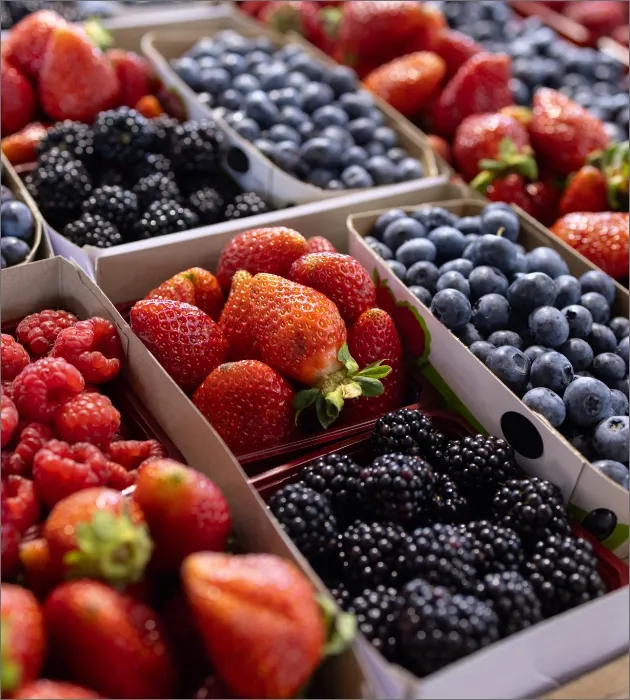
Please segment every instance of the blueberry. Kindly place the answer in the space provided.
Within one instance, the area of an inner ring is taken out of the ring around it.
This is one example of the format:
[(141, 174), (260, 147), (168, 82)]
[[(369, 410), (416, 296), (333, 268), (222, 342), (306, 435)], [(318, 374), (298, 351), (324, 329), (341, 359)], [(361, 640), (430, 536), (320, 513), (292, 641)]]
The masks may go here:
[(31, 248), (28, 243), (21, 239), (13, 236), (3, 236), (0, 241), (0, 251), (8, 266), (16, 265), (24, 261), (27, 256), (31, 252)]
[(217, 107), (214, 111), (215, 115), (219, 110), (226, 110), (222, 117), (230, 126), (234, 128), (237, 123), (246, 117), (244, 112), (240, 110), (235, 111), (231, 111), (224, 107)]
[(417, 159), (410, 157), (406, 157), (396, 164), (396, 182), (405, 182), (417, 179), (423, 178), (425, 175), (424, 169), (422, 165)]
[(518, 218), (515, 212), (496, 208), (482, 211), (481, 218), (481, 233), (487, 235), (497, 235), (500, 233), (502, 237), (510, 241), (515, 242), (519, 236), (520, 226)]
[(509, 320), (510, 312), (509, 302), (502, 296), (495, 293), (490, 293), (479, 298), (473, 305), (472, 324), (484, 334), (489, 334), (506, 328)]
[(298, 107), (290, 106), (285, 106), (280, 109), (278, 119), (278, 123), (287, 125), (297, 130), (302, 125), (306, 123), (310, 123), (310, 119), (307, 114)]
[(382, 143), (372, 140), (365, 144), (364, 147), (369, 157), (378, 156), (385, 156), (386, 150)]
[(454, 225), (460, 231), (465, 234), (480, 234), (481, 230), (481, 216), (467, 216), (459, 219)]
[(13, 194), (8, 187), (4, 185), (0, 185), (0, 204), (4, 204), (5, 202), (12, 201), (14, 198)]
[(210, 93), (216, 97), (226, 91), (230, 86), (231, 82), (231, 76), (225, 69), (218, 67), (213, 68), (202, 69), (200, 75), (200, 83), (201, 89)]
[(0, 215), (1, 233), (2, 237), (8, 236), (12, 236), (23, 240), (30, 244), (32, 242), (34, 229), (34, 218), (30, 210), (24, 203), (14, 200), (10, 200), (2, 204), (0, 210)]
[(616, 354), (623, 360), (627, 370), (629, 363), (629, 339), (626, 335), (619, 343), (616, 350)]
[(517, 249), (516, 255), (513, 266), (511, 271), (512, 275), (512, 279), (518, 279), (517, 275), (520, 276), (524, 276), (527, 272), (527, 261), (526, 254)]
[(204, 37), (198, 41), (193, 47), (186, 52), (185, 57), (189, 57), (193, 59), (197, 59), (207, 55), (212, 56), (218, 56), (220, 52), (220, 48), (212, 38)]
[(234, 89), (230, 88), (219, 94), (218, 101), (220, 105), (233, 112), (240, 109), (244, 100), (244, 95)]
[(612, 409), (614, 415), (628, 415), (629, 402), (628, 398), (625, 394), (620, 391), (616, 389), (611, 389)]
[(405, 281), (410, 287), (417, 286), (423, 287), (433, 294), (435, 293), (437, 281), (439, 277), (439, 273), (437, 268), (432, 262), (426, 261), (421, 261), (413, 264), (407, 271)]
[(477, 341), (470, 345), (470, 349), (475, 356), (483, 362), (485, 363), (489, 355), (492, 351), (496, 349), (494, 345), (486, 341)]
[(460, 292), (454, 289), (446, 289), (436, 293), (431, 304), (431, 311), (435, 317), (451, 330), (455, 330), (463, 327), (470, 321), (472, 314), (470, 303), (466, 296)]
[(473, 269), (472, 261), (462, 258), (456, 258), (445, 263), (439, 268), (440, 276), (447, 272), (454, 271), (459, 272), (464, 278), (468, 279)]
[(488, 356), (486, 362), (486, 366), (510, 389), (519, 396), (523, 396), (529, 381), (530, 368), (530, 361), (518, 348), (506, 345), (495, 349)]
[(508, 283), (507, 279), (500, 270), (487, 266), (474, 267), (469, 276), (469, 282), (471, 290), (471, 299), (477, 299), (488, 294), (498, 294), (505, 296), (508, 291)]
[(594, 376), (609, 385), (613, 385), (617, 381), (623, 378), (626, 374), (627, 369), (626, 364), (620, 356), (611, 352), (596, 355), (592, 364), (592, 372)]
[(436, 286), (438, 291), (445, 289), (455, 289), (459, 291), (468, 298), (470, 297), (470, 287), (468, 281), (459, 272), (453, 271), (442, 274), (439, 278)]
[(482, 342), (483, 338), (477, 329), (470, 323), (469, 323), (453, 332), (463, 344), (469, 347), (476, 342)]
[(372, 156), (366, 162), (365, 167), (370, 174), (376, 185), (383, 185), (392, 184), (396, 179), (396, 169), (393, 163), (384, 156)]
[(255, 90), (245, 96), (244, 103), (244, 108), (247, 116), (253, 119), (263, 128), (269, 128), (278, 121), (280, 112), (277, 107), (269, 100), (268, 95), (261, 90)]
[(374, 133), (374, 139), (382, 143), (382, 144), (386, 150), (398, 146), (398, 137), (395, 131), (391, 127), (385, 126), (379, 126)]
[(355, 91), (357, 84), (357, 75), (350, 67), (339, 65), (329, 69), (328, 82), (337, 97), (343, 94)]
[(367, 117), (360, 117), (348, 123), (348, 129), (356, 144), (364, 146), (371, 142), (376, 127), (373, 121)]
[(554, 279), (554, 283), (556, 288), (556, 299), (554, 305), (558, 308), (562, 309), (570, 305), (578, 304), (581, 296), (581, 286), (577, 279), (571, 275), (562, 275)]
[(589, 310), (595, 323), (606, 324), (610, 319), (610, 308), (607, 299), (601, 294), (597, 292), (587, 292), (580, 297), (580, 304)]
[(618, 390), (626, 396), (630, 396), (629, 385), (629, 380), (627, 376), (625, 378), (616, 382), (613, 389)]
[(374, 186), (375, 183), (370, 174), (366, 169), (358, 165), (352, 165), (342, 171), (341, 175), (341, 179), (345, 186), (352, 189), (366, 188)]
[(472, 260), (475, 265), (486, 265), (495, 267), (505, 273), (513, 270), (516, 258), (517, 251), (512, 242), (502, 237), (491, 235), (482, 235), (475, 243), (472, 252), (473, 256)]
[(531, 99), (531, 93), (529, 87), (521, 80), (517, 78), (512, 78), (509, 83), (515, 103), (521, 106), (529, 106)]
[(606, 476), (614, 481), (627, 490), (629, 489), (629, 471), (627, 466), (617, 461), (605, 459), (592, 462), (592, 467), (601, 472)]
[(524, 350), (524, 353), (528, 358), (532, 364), (540, 357), (551, 350), (542, 346), (536, 345), (532, 345)]
[(383, 242), (395, 252), (404, 243), (415, 238), (425, 238), (426, 232), (424, 226), (410, 217), (406, 217), (396, 219), (387, 226), (382, 237)]
[(275, 47), (271, 39), (265, 36), (257, 36), (257, 37), (250, 39), (250, 46), (251, 50), (257, 50), (266, 53), (270, 54), (274, 52)]
[(241, 93), (246, 94), (260, 88), (260, 81), (251, 74), (242, 74), (235, 77), (232, 82), (232, 87)]
[(541, 306), (550, 306), (555, 302), (556, 294), (556, 290), (554, 282), (546, 273), (537, 272), (527, 274), (513, 282), (508, 291), (507, 298), (512, 308), (524, 313), (528, 313)]
[(393, 208), (381, 213), (376, 220), (372, 228), (371, 235), (380, 240), (388, 226), (393, 222), (397, 220), (407, 218), (407, 214), (402, 210), (397, 208)]
[(334, 173), (330, 170), (323, 168), (316, 168), (311, 170), (307, 177), (307, 181), (311, 184), (322, 189), (325, 189), (330, 181), (334, 179)]
[(593, 270), (585, 273), (579, 279), (583, 293), (596, 292), (604, 296), (609, 306), (615, 301), (616, 292), (613, 280), (609, 276), (602, 272)]
[(431, 307), (430, 306), (432, 299), (432, 294), (424, 287), (417, 285), (413, 285), (409, 287), (409, 291), (417, 298), (427, 307)]
[(569, 360), (575, 371), (583, 371), (589, 368), (593, 360), (594, 356), (593, 350), (586, 341), (580, 338), (571, 338), (559, 347), (559, 351)]
[(569, 274), (568, 266), (556, 250), (546, 247), (538, 247), (527, 254), (528, 272), (541, 272), (546, 274), (553, 279), (561, 276)]
[(175, 72), (189, 87), (195, 91), (199, 91), (201, 88), (200, 75), (200, 69), (198, 63), (191, 57), (185, 56), (171, 63)]
[(563, 344), (569, 338), (569, 325), (563, 313), (554, 307), (548, 306), (543, 306), (532, 312), (529, 317), (529, 329), (536, 343), (549, 347), (555, 348)]
[(441, 226), (432, 230), (428, 236), (429, 240), (434, 243), (439, 258), (443, 260), (450, 260), (460, 257), (466, 246), (466, 240), (464, 234), (454, 227), (446, 226)]
[(334, 167), (338, 161), (338, 149), (335, 143), (323, 137), (315, 137), (308, 140), (302, 145), (301, 150), (303, 160), (311, 167)]
[(295, 129), (285, 124), (275, 124), (268, 130), (268, 137), (275, 142), (290, 141), (298, 145), (300, 145), (302, 141), (301, 137)]
[(510, 330), (499, 330), (492, 333), (492, 334), (486, 339), (496, 347), (511, 346), (521, 350), (522, 346), (522, 340), (519, 334)]
[(553, 391), (561, 397), (569, 385), (574, 379), (574, 369), (568, 359), (559, 352), (553, 351), (549, 351), (540, 356), (532, 363), (531, 376), (531, 382), (534, 387), (545, 387)]
[(611, 415), (612, 407), (612, 400), (610, 390), (603, 382), (593, 378), (577, 377), (566, 389), (563, 398), (567, 411), (568, 418), (577, 426), (586, 427), (593, 426)]
[(629, 420), (627, 416), (612, 416), (604, 419), (597, 425), (594, 431), (592, 440), (593, 448), (599, 457), (625, 463), (627, 464), (629, 460), (628, 446), (629, 442)]
[(615, 317), (608, 324), (610, 328), (614, 333), (618, 341), (620, 341), (624, 338), (629, 336), (630, 332), (630, 323), (628, 319), (624, 317)]
[(352, 145), (341, 154), (341, 163), (342, 167), (348, 167), (351, 165), (359, 165), (365, 168), (365, 164), (369, 156), (363, 147), (355, 145)]
[(285, 172), (293, 174), (298, 172), (301, 163), (300, 146), (293, 141), (285, 140), (275, 144), (271, 158), (274, 163)]
[(408, 157), (408, 155), (405, 149), (397, 146), (387, 150), (386, 155), (391, 161), (397, 164), (401, 162), (404, 159)]
[(285, 61), (299, 55), (304, 55), (303, 48), (296, 44), (290, 43), (285, 45), (276, 51), (274, 46), (272, 45), (271, 53), (275, 53), (276, 59)]
[(274, 90), (269, 93), (269, 96), (272, 102), (279, 108), (289, 106), (301, 108), (302, 106), (302, 101), (301, 92), (297, 89), (293, 87), (285, 87), (280, 89)]
[[(262, 138), (257, 138), (252, 144), (264, 155), (268, 158), (271, 158), (273, 153), (275, 149), (276, 144), (268, 139)], [(243, 122), (246, 121), (244, 118)]]
[(606, 352), (615, 352), (617, 347), (616, 339), (613, 332), (607, 327), (598, 323), (593, 323), (591, 333), (587, 339), (593, 350), (596, 355)]
[(366, 91), (362, 90), (357, 92), (349, 92), (341, 95), (339, 99), (339, 104), (346, 112), (350, 119), (356, 119), (360, 117), (367, 116), (371, 111), (374, 105), (373, 97)]
[(306, 86), (310, 82), (308, 77), (302, 72), (295, 71), (288, 74), (286, 78), (285, 85), (287, 87), (292, 87), (296, 89), (301, 92)]
[(488, 212), (494, 210), (501, 210), (510, 212), (514, 211), (509, 203), (503, 202), (492, 202), (484, 207), (484, 212)]
[(523, 397), (523, 402), (532, 410), (540, 414), (549, 421), (549, 423), (555, 427), (559, 427), (564, 422), (566, 415), (566, 409), (563, 401), (561, 397), (550, 389), (543, 387), (536, 387), (527, 392)]
[(334, 105), (326, 105), (319, 107), (313, 112), (312, 117), (313, 122), (317, 128), (322, 129), (328, 126), (346, 126), (348, 123), (348, 118), (346, 113), (341, 108)]
[(261, 51), (254, 51), (245, 57), (245, 61), (246, 69), (249, 71), (253, 70), (256, 67), (261, 64), (266, 65), (269, 61), (269, 56), (265, 52)]
[(593, 318), (590, 312), (585, 307), (578, 304), (573, 304), (562, 309), (562, 313), (567, 321), (569, 328), (569, 337), (574, 338), (587, 338), (591, 332), (593, 322)]
[(428, 240), (423, 238), (416, 238), (403, 243), (396, 252), (396, 258), (408, 267), (417, 262), (423, 261), (434, 262), (437, 256), (435, 245)]
[(404, 280), (407, 270), (405, 266), (400, 262), (396, 260), (392, 260), (387, 263), (390, 268), (399, 279)]
[(441, 226), (454, 226), (459, 219), (456, 215), (440, 207), (424, 207), (417, 210), (410, 215), (415, 218), (426, 226), (427, 230), (432, 230)]
[(226, 29), (218, 33), (214, 38), (215, 43), (224, 50), (244, 55), (250, 51), (251, 47), (249, 40), (245, 37), (234, 30), (230, 29)]
[(344, 155), (346, 150), (346, 149), (357, 148), (354, 144), (351, 136), (347, 129), (339, 125), (330, 125), (323, 128), (319, 135), (331, 139), (329, 140), (336, 141), (344, 150)]
[(321, 107), (328, 105), (333, 101), (334, 96), (331, 88), (326, 84), (317, 82), (313, 82), (306, 85), (302, 92), (303, 108), (307, 113), (312, 114)]
[(246, 62), (243, 56), (235, 53), (228, 53), (221, 56), (220, 59), (221, 66), (229, 72), (233, 76), (244, 74), (247, 68)]
[(278, 90), (286, 86), (286, 74), (287, 76), (286, 66), (280, 62), (272, 62), (266, 64), (260, 64), (261, 68), (264, 65), (265, 67), (264, 71), (260, 74), (260, 80), (262, 89), (268, 92), (274, 90)]
[[(313, 81), (321, 81), (325, 74), (325, 67), (320, 63), (309, 56), (305, 53), (299, 53), (286, 59), (286, 65), (293, 71), (297, 71), (304, 74)], [(330, 97), (325, 102), (333, 102), (334, 95), (330, 88)]]
[(385, 245), (372, 236), (366, 236), (363, 241), (380, 257), (385, 260), (390, 260), (393, 258), (393, 254), (391, 250)]
[(238, 121), (233, 127), (238, 134), (249, 141), (254, 141), (260, 137), (260, 129), (257, 123), (252, 119), (247, 117)]

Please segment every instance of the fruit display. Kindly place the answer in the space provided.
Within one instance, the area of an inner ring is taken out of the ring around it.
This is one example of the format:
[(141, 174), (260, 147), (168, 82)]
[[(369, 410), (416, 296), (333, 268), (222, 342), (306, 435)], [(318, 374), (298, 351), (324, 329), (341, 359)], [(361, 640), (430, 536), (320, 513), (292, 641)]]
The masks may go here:
[[(590, 271), (577, 278), (570, 274), (567, 264), (555, 250), (542, 246), (527, 251), (518, 244), (521, 223), (515, 212), (505, 203), (490, 203), (476, 216), (459, 217), (439, 207), (421, 207), (409, 213), (394, 208), (380, 213), (365, 241), (426, 308), (464, 343), (512, 391), (562, 433), (596, 467), (628, 489), (628, 318), (612, 316), (616, 290), (612, 279), (602, 271)], [(617, 252), (627, 260), (628, 252), (618, 251), (610, 244), (605, 253), (611, 263)], [(626, 247), (628, 222), (625, 214)], [(599, 235), (592, 227), (589, 234)]]
[(328, 586), (342, 608), (355, 614), (359, 630), (388, 661), (401, 665), (423, 678), (465, 657), (572, 608), (604, 595), (606, 591), (591, 544), (572, 532), (559, 488), (550, 482), (525, 475), (517, 465), (511, 448), (502, 439), (471, 434), (443, 415), (433, 418), (418, 411), (402, 409), (379, 418), (370, 438), (362, 438), (339, 451), (323, 451), (314, 459), (301, 459), (275, 475), (275, 480), (254, 479), (274, 516)]
[(9, 187), (2, 183), (1, 188), (0, 221), (0, 261), (2, 269), (25, 262), (30, 258), (37, 241), (37, 224), (32, 211), (25, 203), (16, 198)]
[(8, 30), (27, 16), (40, 10), (53, 10), (69, 22), (76, 22), (95, 17), (104, 17), (109, 15), (107, 4), (103, 3), (97, 3), (98, 7), (94, 7), (93, 2), (88, 14), (77, 0), (64, 0), (64, 2), (54, 2), (50, 0), (12, 0), (2, 6), (0, 13), (0, 29), (4, 31)]
[(424, 177), (423, 165), (400, 146), (398, 133), (389, 126), (369, 93), (360, 89), (356, 73), (347, 67), (325, 65), (299, 45), (289, 43), (278, 49), (267, 37), (248, 38), (232, 30), (225, 30), (210, 37), (202, 38), (183, 56), (171, 62), (174, 72), (199, 95), (199, 100), (283, 171), (305, 182), (326, 190), (358, 189), (413, 180)]

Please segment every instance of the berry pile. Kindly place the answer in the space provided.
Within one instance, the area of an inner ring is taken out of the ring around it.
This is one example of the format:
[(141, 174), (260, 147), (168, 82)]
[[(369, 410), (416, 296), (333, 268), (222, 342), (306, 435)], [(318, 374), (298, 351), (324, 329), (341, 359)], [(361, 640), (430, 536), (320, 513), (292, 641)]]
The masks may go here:
[[(426, 676), (466, 656), (552, 616), (605, 594), (606, 588), (597, 571), (597, 561), (589, 543), (572, 535), (560, 490), (548, 481), (527, 477), (517, 468), (511, 448), (501, 439), (479, 436), (451, 440), (439, 433), (429, 418), (417, 411), (403, 409), (378, 419), (372, 436), (373, 446), (380, 455), (370, 462), (356, 463), (350, 455), (332, 453), (302, 468), (297, 481), (279, 488), (268, 501), (269, 509), (330, 588), (342, 609), (354, 612), (360, 631), (388, 660), (403, 665), (418, 676)], [(439, 456), (431, 447), (437, 443), (445, 446)]]
[(353, 70), (342, 66), (330, 68), (310, 56), (298, 45), (288, 44), (278, 51), (267, 37), (247, 38), (232, 30), (226, 30), (211, 38), (200, 39), (183, 57), (172, 62), (173, 68), (180, 78), (200, 94), (199, 99), (214, 110), (216, 116), (224, 119), (241, 136), (251, 142), (278, 167), (291, 175), (320, 188), (331, 190), (363, 188), (418, 179), (424, 176), (422, 164), (400, 147), (396, 132), (385, 124), (385, 118), (368, 92), (359, 90), (359, 82)]
[[(599, 469), (628, 489), (628, 319), (612, 316), (611, 310), (616, 294), (613, 280), (601, 271), (590, 271), (575, 279), (558, 252), (542, 246), (527, 252), (516, 242), (521, 228), (517, 215), (504, 203), (491, 203), (477, 216), (459, 217), (438, 207), (423, 207), (408, 215), (396, 208), (380, 214), (365, 242), (386, 262), (412, 293), (530, 408), (540, 413)], [(599, 231), (593, 230), (590, 234), (594, 244)]]
[(1, 232), (0, 245), (0, 260), (2, 268), (19, 264), (24, 261), (31, 252), (34, 241), (35, 225), (34, 217), (30, 209), (22, 202), (15, 200), (14, 195), (8, 187), (2, 184), (1, 189), (0, 220)]
[(232, 220), (270, 211), (265, 202), (253, 192), (241, 193), (220, 169), (223, 135), (212, 121), (179, 123), (166, 115), (148, 119), (134, 109), (123, 107), (101, 113), (91, 126), (71, 121), (59, 122), (39, 142), (37, 166), (26, 178), (27, 185), (44, 216), (75, 244), (107, 248), (131, 241), (148, 239), (226, 220)]

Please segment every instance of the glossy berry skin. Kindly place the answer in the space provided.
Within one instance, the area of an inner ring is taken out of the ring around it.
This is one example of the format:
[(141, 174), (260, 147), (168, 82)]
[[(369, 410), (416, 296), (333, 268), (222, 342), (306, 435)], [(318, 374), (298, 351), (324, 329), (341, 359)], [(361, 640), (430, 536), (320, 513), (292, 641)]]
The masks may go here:
[(219, 318), (218, 322), (229, 345), (228, 356), (231, 361), (235, 361), (256, 358), (256, 351), (253, 345), (253, 340), (251, 332), (251, 325), (249, 292), (253, 276), (245, 270), (238, 270), (232, 279), (229, 296)]
[(72, 398), (62, 404), (55, 415), (54, 424), (58, 435), (61, 439), (70, 443), (87, 442), (103, 447), (109, 444), (120, 428), (120, 414), (108, 397), (102, 394), (92, 393), (83, 393)]
[(560, 216), (575, 212), (599, 212), (608, 210), (607, 182), (606, 176), (598, 169), (590, 165), (584, 165), (572, 178), (565, 189), (559, 204), (559, 212)]
[(12, 336), (3, 333), (1, 340), (1, 373), (3, 381), (11, 381), (29, 364), (30, 360), (29, 354), (21, 344), (16, 341)]
[(75, 315), (65, 311), (48, 310), (43, 311), (27, 316), (17, 325), (16, 334), (19, 341), (30, 353), (36, 356), (45, 356), (52, 348), (55, 340), (60, 331), (75, 324), (78, 320)]
[(2, 90), (5, 96), (0, 113), (0, 125), (3, 135), (8, 136), (27, 126), (34, 116), (36, 105), (36, 97), (32, 86), (24, 74), (13, 65), (3, 59), (0, 68)]
[(210, 272), (201, 268), (191, 268), (183, 272), (179, 273), (163, 283), (149, 293), (145, 299), (168, 299), (188, 303), (199, 308), (214, 320), (217, 321), (223, 305), (223, 293), (216, 277)]
[[(484, 50), (482, 46), (470, 37), (460, 32), (447, 29), (442, 29), (438, 35), (434, 51), (445, 61), (447, 68), (447, 75), (450, 79), (468, 59)], [(444, 158), (443, 154), (437, 151), (448, 163), (450, 159)]]
[(58, 14), (50, 10), (40, 10), (26, 16), (11, 29), (11, 41), (7, 42), (5, 59), (18, 68), (26, 75), (32, 78), (36, 78), (40, 71), (47, 45), (51, 35), (56, 29), (67, 25), (66, 21)]
[(321, 236), (315, 236), (307, 239), (307, 253), (318, 253), (325, 252), (336, 253), (337, 251), (333, 244), (326, 238)]
[(102, 697), (102, 696), (89, 689), (73, 684), (43, 679), (39, 679), (23, 685), (18, 690), (12, 697), (16, 699), (33, 700), (95, 700)]
[(3, 448), (9, 443), (18, 424), (19, 417), (18, 412), (14, 403), (4, 392), (0, 398), (1, 406), (0, 410), (1, 424), (1, 442)]

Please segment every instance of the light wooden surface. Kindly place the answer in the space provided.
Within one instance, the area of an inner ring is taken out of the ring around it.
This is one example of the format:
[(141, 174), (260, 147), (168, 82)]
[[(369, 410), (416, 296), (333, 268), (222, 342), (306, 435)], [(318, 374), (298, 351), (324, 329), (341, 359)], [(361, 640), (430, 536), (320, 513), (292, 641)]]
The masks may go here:
[(630, 670), (629, 656), (626, 655), (549, 694), (544, 696), (541, 700), (627, 700), (630, 696), (630, 684), (629, 680)]

